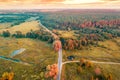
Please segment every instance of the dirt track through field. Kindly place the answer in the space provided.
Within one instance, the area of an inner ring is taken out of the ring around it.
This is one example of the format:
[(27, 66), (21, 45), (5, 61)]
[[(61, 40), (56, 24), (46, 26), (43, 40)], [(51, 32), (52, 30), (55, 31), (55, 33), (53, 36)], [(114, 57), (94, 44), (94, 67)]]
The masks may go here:
[[(120, 65), (120, 63), (112, 62), (103, 62), (97, 61), (87, 60), (90, 61), (93, 63), (100, 64), (105, 64), (116, 65)], [(63, 62), (62, 65), (69, 63), (77, 63), (81, 61), (65, 61), (67, 62)]]

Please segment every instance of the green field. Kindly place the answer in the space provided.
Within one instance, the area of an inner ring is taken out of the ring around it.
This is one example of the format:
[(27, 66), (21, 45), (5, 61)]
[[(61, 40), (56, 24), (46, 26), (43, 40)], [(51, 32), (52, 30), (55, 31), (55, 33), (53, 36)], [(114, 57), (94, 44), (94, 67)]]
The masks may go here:
[[(29, 39), (21, 38), (23, 39), (8, 38), (4, 38), (0, 37), (0, 42), (1, 40), (0, 47), (0, 56), (3, 56), (10, 57), (10, 53), (11, 53), (15, 50), (17, 50), (21, 48), (25, 48), (26, 50), (22, 53), (13, 57), (15, 59), (22, 60), (20, 61), (26, 62), (31, 64), (30, 66), (19, 63), (17, 63), (1, 59), (0, 60), (0, 75), (1, 75), (5, 72), (9, 72), (11, 71), (15, 73), (15, 80), (20, 80), (18, 79), (24, 80), (28, 80), (32, 79), (33, 80), (40, 79), (40, 73), (45, 71), (45, 67), (48, 65), (52, 64), (57, 63), (57, 56), (58, 58), (57, 52), (54, 51), (52, 45), (45, 42), (39, 41), (40, 40)], [(119, 37), (118, 39), (116, 39), (105, 41), (106, 44), (103, 43), (105, 42), (99, 42), (100, 45), (104, 45), (101, 47), (102, 46), (98, 47), (92, 46), (87, 47), (82, 50), (78, 50), (68, 51), (63, 50), (63, 61), (68, 61), (67, 56), (73, 55), (75, 56), (75, 60), (80, 60), (81, 57), (91, 60), (99, 61), (112, 62), (118, 62), (120, 61), (119, 56), (120, 58), (119, 49), (120, 51), (120, 46), (116, 43), (120, 41)], [(70, 63), (63, 66), (62, 76), (62, 80), (63, 78), (66, 80), (83, 80), (82, 78), (86, 78), (84, 80), (88, 80), (91, 74), (92, 69), (90, 70), (85, 70), (85, 72), (80, 74), (77, 73), (77, 69), (78, 65), (75, 63)], [(119, 69), (118, 69), (120, 65), (116, 65), (100, 64), (96, 64), (94, 65), (99, 65), (103, 70), (103, 71), (107, 73), (111, 73), (113, 76), (114, 80), (118, 80), (120, 79), (119, 75)], [(114, 46), (114, 48), (108, 49), (111, 48), (106, 46), (109, 45)], [(67, 74), (70, 73), (69, 75)], [(108, 42), (110, 43), (107, 43)], [(103, 47), (104, 46), (106, 47)], [(71, 78), (72, 77), (74, 78)]]
[[(79, 72), (77, 71), (79, 66), (77, 63), (69, 63), (71, 64), (67, 64), (63, 66), (63, 72), (65, 73), (62, 73), (62, 78), (63, 76), (64, 80), (68, 79), (69, 80), (89, 80), (90, 79), (93, 74), (94, 76), (94, 68), (86, 68), (81, 71), (83, 72)], [(108, 75), (108, 74), (112, 74), (113, 80), (119, 80), (120, 79), (119, 74), (120, 76), (120, 70), (119, 69), (120, 65), (115, 65), (101, 64), (94, 64), (94, 66), (100, 66), (101, 69), (103, 74)]]
[[(47, 65), (55, 63), (57, 63), (57, 53), (52, 49), (54, 48), (50, 48), (51, 45), (44, 43), (46, 42), (37, 41), (39, 40), (24, 39), (20, 39), (4, 38), (0, 37), (0, 42), (1, 40), (0, 46), (1, 44), (0, 52), (0, 56), (3, 56), (10, 57), (9, 55), (15, 50), (17, 50), (21, 48), (25, 48), (27, 50), (22, 53), (12, 58), (16, 59), (21, 60), (23, 61), (32, 64), (29, 66), (23, 64), (17, 63), (16, 63), (9, 61), (0, 59), (0, 74), (1, 76), (4, 72), (8, 72), (13, 71), (15, 74), (15, 80), (28, 80), (32, 79), (31, 76), (33, 75), (37, 75), (38, 77), (42, 69), (44, 69)], [(35, 79), (34, 77), (33, 80)]]

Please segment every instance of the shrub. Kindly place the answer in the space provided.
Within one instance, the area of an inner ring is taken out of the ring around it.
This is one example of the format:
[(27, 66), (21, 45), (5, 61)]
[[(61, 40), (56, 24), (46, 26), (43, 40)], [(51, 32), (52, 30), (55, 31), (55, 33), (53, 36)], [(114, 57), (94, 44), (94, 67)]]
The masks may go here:
[(3, 31), (2, 35), (4, 36), (2, 37), (10, 37), (10, 33), (7, 29), (7, 31)]
[(112, 78), (112, 74), (110, 74), (109, 73), (108, 78), (107, 80), (114, 80)]
[(85, 62), (87, 61), (83, 58), (81, 58), (80, 61), (80, 66), (85, 67)]
[(86, 66), (88, 68), (92, 67), (93, 65), (93, 63), (89, 61), (86, 61), (85, 67)]
[(101, 75), (101, 69), (98, 67), (96, 67), (94, 71), (96, 75)]
[(77, 69), (77, 72), (80, 73), (82, 72), (82, 67), (80, 65)]
[(94, 80), (94, 76), (92, 75), (90, 79), (90, 80)]

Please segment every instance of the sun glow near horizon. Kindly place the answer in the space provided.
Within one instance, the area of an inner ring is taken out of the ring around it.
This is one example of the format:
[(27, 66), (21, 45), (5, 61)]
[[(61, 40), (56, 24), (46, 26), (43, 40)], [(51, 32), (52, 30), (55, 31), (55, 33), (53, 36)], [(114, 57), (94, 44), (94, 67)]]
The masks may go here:
[(41, 9), (46, 9), (61, 8), (108, 8), (112, 9), (110, 8), (120, 9), (120, 0), (0, 0), (0, 9), (37, 9), (35, 8), (39, 9), (43, 8)]
[(102, 2), (99, 0), (67, 0), (62, 3), (67, 4), (76, 4), (87, 3), (91, 3), (98, 2)]

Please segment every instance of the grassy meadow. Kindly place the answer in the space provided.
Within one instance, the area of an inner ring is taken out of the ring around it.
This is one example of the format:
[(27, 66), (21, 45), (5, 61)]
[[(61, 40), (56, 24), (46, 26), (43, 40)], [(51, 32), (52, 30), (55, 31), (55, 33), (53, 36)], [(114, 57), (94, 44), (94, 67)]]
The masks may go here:
[[(54, 48), (50, 48), (51, 45), (50, 44), (46, 44), (46, 42), (38, 41), (39, 40), (25, 39), (18, 39), (8, 38), (4, 38), (0, 37), (0, 42), (1, 40), (0, 46), (1, 44), (0, 49), (0, 56), (3, 56), (10, 57), (10, 54), (15, 50), (17, 50), (21, 48), (25, 48), (26, 50), (22, 53), (13, 57), (15, 59), (16, 59), (32, 64), (29, 66), (23, 64), (17, 63), (16, 63), (9, 61), (0, 59), (0, 74), (1, 76), (4, 72), (8, 72), (13, 71), (15, 74), (15, 80), (20, 80), (18, 79), (27, 80), (33, 79), (30, 77), (33, 75), (37, 75), (38, 77), (42, 69), (46, 67), (46, 66), (50, 64), (57, 63), (57, 53), (52, 49)], [(5, 45), (6, 43), (6, 47)], [(34, 80), (34, 77), (33, 78)]]
[[(39, 79), (40, 72), (43, 72), (46, 66), (52, 64), (57, 63), (57, 56), (58, 58), (57, 52), (54, 51), (51, 44), (47, 44), (46, 42), (41, 41), (32, 39), (28, 39), (24, 38), (20, 39), (10, 38), (6, 38), (0, 37), (1, 42), (0, 45), (1, 45), (0, 50), (0, 56), (3, 56), (10, 57), (10, 54), (15, 50), (17, 50), (21, 48), (25, 48), (26, 50), (22, 53), (13, 57), (15, 59), (22, 60), (20, 61), (26, 62), (31, 64), (30, 66), (5, 60), (1, 59), (0, 60), (0, 74), (2, 75), (3, 72), (7, 72), (13, 71), (15, 74), (15, 80), (24, 79), (22, 80), (27, 80), (31, 79), (36, 80), (37, 78)], [(88, 48), (84, 48), (83, 50), (79, 50), (69, 51), (63, 50), (63, 61), (68, 61), (67, 56), (73, 55), (74, 57), (75, 55), (75, 60), (79, 60), (82, 58), (88, 59), (89, 60), (114, 62), (119, 62), (120, 60), (119, 61), (120, 53), (119, 55), (120, 46), (116, 44), (119, 40), (119, 38), (117, 39), (110, 40), (103, 42), (99, 42), (100, 45), (104, 45), (106, 47), (101, 47), (89, 46), (89, 51)], [(74, 80), (83, 80), (84, 77), (84, 80), (88, 80), (91, 76), (93, 73), (93, 68), (91, 69), (84, 69), (86, 70), (82, 72), (84, 73), (78, 73), (77, 70), (78, 67), (77, 63), (70, 63), (63, 66), (62, 77), (62, 79), (67, 80), (65, 79)], [(94, 65), (99, 66), (100, 66), (104, 72), (108, 73), (112, 73), (114, 80), (119, 80), (119, 65), (98, 64), (96, 64)], [(114, 46), (115, 48), (108, 49), (110, 48), (108, 45)], [(106, 42), (106, 46), (105, 44)], [(6, 43), (6, 47), (5, 45)], [(69, 76), (68, 74), (69, 72)], [(91, 73), (92, 71), (92, 74)]]

